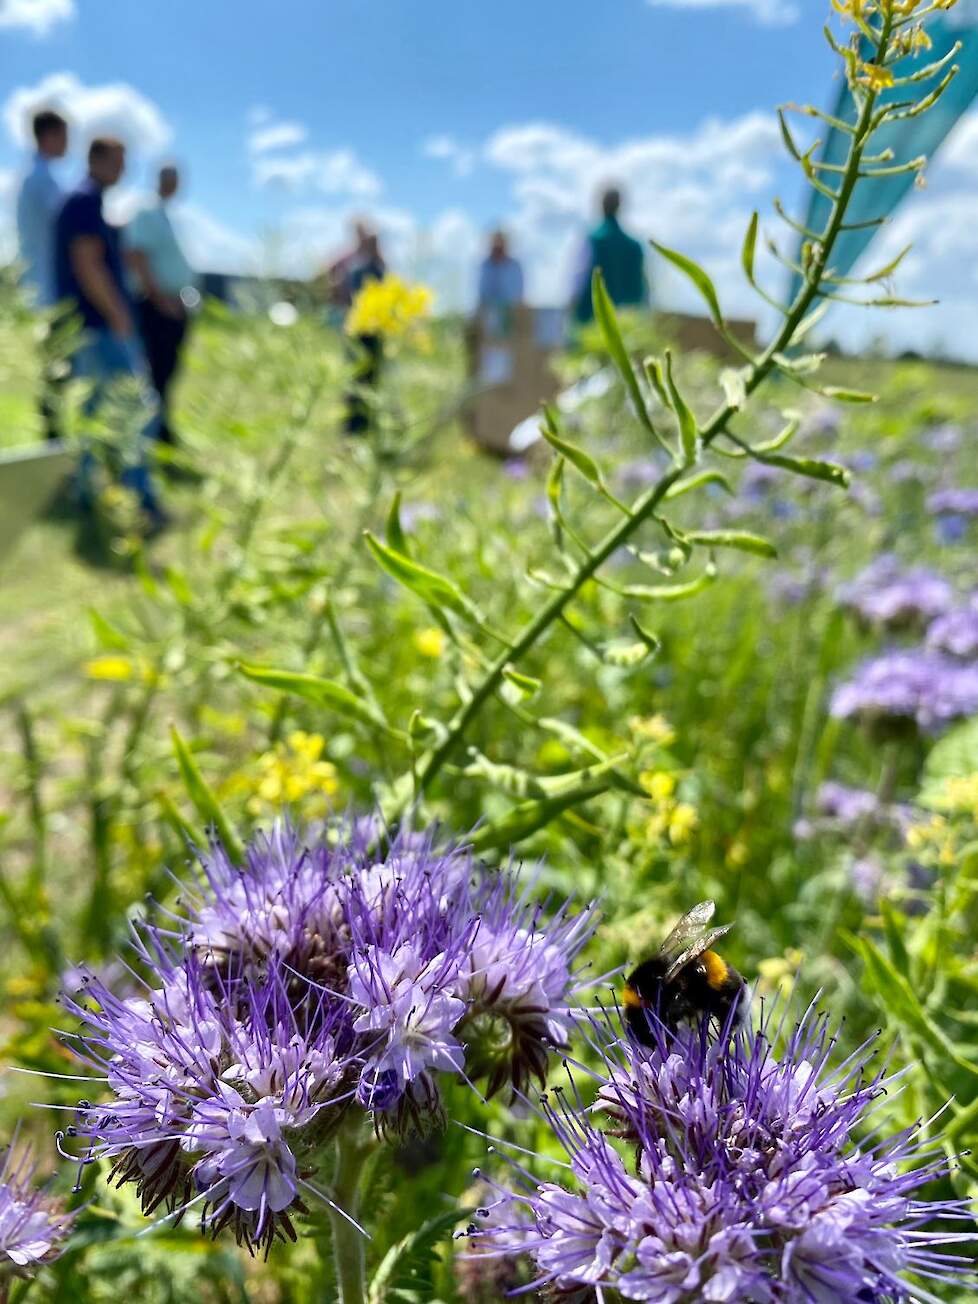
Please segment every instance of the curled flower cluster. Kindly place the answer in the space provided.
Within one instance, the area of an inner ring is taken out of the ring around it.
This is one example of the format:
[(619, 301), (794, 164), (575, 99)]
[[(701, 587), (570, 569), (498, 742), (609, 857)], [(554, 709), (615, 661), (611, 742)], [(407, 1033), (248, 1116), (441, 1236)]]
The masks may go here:
[(863, 663), (849, 680), (838, 686), (832, 698), (831, 713), (839, 718), (856, 718), (870, 724), (885, 722), (911, 722), (926, 731), (936, 730), (956, 719), (969, 716), (978, 711), (978, 665), (965, 663), (929, 649), (911, 649), (886, 652)]
[(953, 600), (953, 592), (947, 581), (932, 571), (921, 567), (904, 570), (894, 556), (886, 554), (879, 557), (856, 578), (838, 589), (837, 598), (840, 605), (854, 613), (868, 624), (892, 629), (912, 627), (928, 621), (948, 610)]
[(326, 1147), (353, 1111), (368, 1115), (378, 1131), (424, 1125), (440, 1118), (438, 1076), (448, 1073), (479, 1084), (490, 1093), (508, 1084), (520, 1090), (545, 1074), (550, 1050), (565, 1046), (572, 1019), (576, 957), (593, 929), (591, 914), (559, 910), (547, 922), (510, 872), (488, 872), (463, 849), (436, 850), (432, 836), (399, 835), (381, 856), (370, 851), (376, 828), (361, 821), (308, 845), (285, 824), (255, 839), (241, 868), (216, 843), (203, 861), (200, 888), (188, 894), (172, 928), (142, 927), (135, 942), (146, 987), (137, 999), (118, 996), (96, 979), (68, 1007), (85, 1022), (79, 1053), (108, 1080), (107, 1104), (81, 1106), (74, 1131), (89, 1147), (86, 1157), (108, 1157), (118, 1183), (134, 1182), (145, 1212), (200, 1207), (202, 1226), (215, 1234), (228, 1225), (248, 1248), (267, 1248), (276, 1237), (295, 1235), (292, 1218), (315, 1195)]
[(15, 1159), (12, 1146), (6, 1154), (0, 1174), (0, 1297), (4, 1291), (5, 1279), (14, 1276), (28, 1276), (40, 1266), (57, 1258), (70, 1230), (73, 1218), (57, 1201), (47, 1196), (33, 1185), (34, 1169), (28, 1152)]
[(617, 1041), (607, 1049), (595, 1107), (587, 1109), (576, 1091), (543, 1100), (540, 1111), (566, 1157), (557, 1180), (539, 1180), (514, 1161), (514, 1183), (498, 1187), (489, 1228), (472, 1233), (484, 1251), (501, 1235), (499, 1254), (511, 1255), (517, 1241), (536, 1264), (536, 1285), (551, 1285), (557, 1294), (580, 1300), (618, 1298), (676, 1304), (710, 1301), (751, 1301), (757, 1304), (871, 1304), (934, 1297), (913, 1284), (917, 1276), (974, 1288), (973, 1262), (947, 1248), (973, 1238), (969, 1233), (926, 1229), (933, 1222), (971, 1221), (967, 1201), (916, 1199), (919, 1189), (947, 1169), (939, 1143), (924, 1141), (914, 1128), (884, 1137), (878, 1105), (892, 1081), (869, 1070), (869, 1044), (837, 1067), (832, 1064), (833, 1041), (824, 1018), (810, 1009), (776, 1056), (770, 1016), (759, 1031), (726, 1029), (720, 1040), (710, 1040), (705, 1027), (676, 1033), (653, 1021), (653, 1047)]

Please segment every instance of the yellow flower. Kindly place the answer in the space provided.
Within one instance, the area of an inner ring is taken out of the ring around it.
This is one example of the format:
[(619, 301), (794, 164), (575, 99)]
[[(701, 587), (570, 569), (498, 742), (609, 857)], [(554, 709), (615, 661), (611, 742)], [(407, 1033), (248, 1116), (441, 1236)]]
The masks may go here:
[(350, 335), (371, 335), (391, 338), (405, 335), (416, 324), (430, 315), (433, 299), (431, 291), (423, 285), (410, 285), (397, 276), (389, 275), (380, 280), (366, 281), (355, 298), (346, 319), (345, 328)]
[(698, 826), (699, 818), (696, 810), (690, 803), (678, 803), (673, 809), (669, 818), (669, 839), (673, 845), (681, 845), (689, 841)]
[(893, 86), (894, 82), (894, 76), (891, 69), (881, 65), (865, 62), (860, 62), (859, 75), (859, 80), (869, 87), (872, 91), (877, 92)]
[(279, 743), (274, 750), (264, 753), (257, 761), (258, 774), (251, 785), (254, 794), (248, 804), (253, 814), (261, 814), (264, 807), (276, 808), (313, 798), (309, 808), (325, 809), (325, 798), (336, 792), (338, 785), (335, 767), (327, 760), (322, 759), (325, 741), (322, 735), (296, 731), (291, 733), (285, 743)]
[(791, 993), (797, 974), (803, 960), (803, 953), (795, 948), (788, 948), (783, 956), (773, 957), (760, 961), (758, 965), (759, 981), (758, 988), (761, 995), (770, 995), (778, 992), (784, 997), (788, 997)]
[(675, 731), (663, 714), (657, 714), (650, 717), (632, 717), (629, 721), (629, 726), (632, 732), (662, 747), (667, 747), (675, 741), (676, 737)]
[(446, 635), (442, 629), (435, 627), (428, 627), (414, 632), (413, 641), (415, 648), (422, 656), (433, 659), (441, 657), (444, 651), (446, 643)]
[(725, 860), (728, 867), (735, 869), (741, 868), (748, 861), (750, 852), (748, 844), (738, 837), (730, 845), (726, 853)]
[(944, 782), (943, 789), (937, 798), (936, 804), (949, 813), (968, 815), (978, 823), (978, 771), (968, 776), (948, 778)]
[(83, 668), (87, 678), (103, 681), (121, 682), (129, 680), (134, 676), (135, 670), (132, 660), (128, 657), (119, 655), (102, 655), (86, 662)]
[(654, 801), (661, 804), (666, 802), (673, 796), (676, 786), (676, 779), (674, 775), (664, 771), (644, 772), (638, 777), (641, 785)]

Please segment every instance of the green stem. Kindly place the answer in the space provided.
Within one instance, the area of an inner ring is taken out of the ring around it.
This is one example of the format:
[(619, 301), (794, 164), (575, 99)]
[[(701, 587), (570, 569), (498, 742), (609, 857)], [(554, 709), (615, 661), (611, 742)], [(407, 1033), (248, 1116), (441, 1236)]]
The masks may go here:
[(359, 1221), (360, 1205), (360, 1180), (365, 1152), (365, 1147), (358, 1132), (343, 1129), (337, 1138), (335, 1147), (336, 1157), (330, 1195), (338, 1209), (330, 1208), (329, 1212), (334, 1268), (338, 1294), (336, 1304), (365, 1304), (366, 1292), (365, 1237), (350, 1220)]
[[(608, 558), (612, 556), (653, 513), (674, 483), (692, 469), (688, 464), (673, 468), (635, 502), (630, 512), (616, 524), (581, 562), (564, 589), (553, 594), (513, 643), (499, 654), (450, 723), (444, 741), (424, 758), (417, 775), (416, 799), (424, 796), (487, 701), (500, 687), (507, 667), (517, 664), (563, 614), (568, 605)], [(805, 280), (774, 339), (749, 369), (745, 378), (746, 396), (750, 396), (777, 366), (777, 357), (789, 347), (796, 332), (818, 295), (833, 247), (840, 232), (851, 196), (859, 179), (862, 156), (872, 133), (876, 94), (867, 89), (854, 131), (844, 174), (820, 243), (814, 250)], [(741, 408), (728, 403), (720, 405), (699, 432), (703, 449), (707, 449)], [(887, 19), (879, 36), (877, 62), (885, 58), (889, 43), (892, 19)]]

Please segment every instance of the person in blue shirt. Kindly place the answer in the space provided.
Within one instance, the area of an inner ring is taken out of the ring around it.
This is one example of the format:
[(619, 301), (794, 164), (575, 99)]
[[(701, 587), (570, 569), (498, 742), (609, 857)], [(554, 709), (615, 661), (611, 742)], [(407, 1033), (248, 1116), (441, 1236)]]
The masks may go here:
[[(36, 149), (31, 166), (24, 177), (18, 194), (16, 212), (19, 258), (22, 265), (22, 283), (38, 309), (49, 310), (56, 302), (54, 267), (54, 235), (56, 219), (63, 201), (63, 192), (52, 170), (52, 164), (64, 157), (68, 147), (69, 132), (65, 118), (51, 110), (44, 110), (34, 116), (32, 126)], [(60, 402), (64, 367), (61, 359), (57, 356), (56, 323), (50, 318), (41, 340), (42, 365), (40, 408), (41, 419), (46, 437), (53, 440), (60, 437)]]
[(644, 249), (640, 242), (625, 232), (618, 221), (623, 198), (618, 188), (609, 188), (602, 196), (602, 221), (590, 232), (583, 247), (572, 296), (571, 309), (574, 320), (579, 326), (594, 320), (592, 296), (592, 275), (597, 268), (601, 270), (609, 296), (616, 307), (646, 307), (649, 299), (649, 287), (646, 275)]
[[(159, 408), (149, 388), (144, 356), (137, 336), (123, 268), (120, 233), (108, 224), (103, 213), (103, 193), (118, 182), (125, 169), (125, 146), (115, 138), (97, 138), (89, 148), (87, 177), (65, 200), (57, 220), (55, 239), (55, 283), (57, 299), (71, 306), (84, 328), (81, 343), (73, 357), (73, 375), (94, 381), (85, 411), (92, 416), (100, 409), (113, 383), (124, 376), (138, 380), (140, 437), (125, 447), (125, 431), (120, 451), (125, 462), (122, 480), (137, 493), (151, 529), (162, 526), (166, 519), (153, 488), (147, 459), (146, 438), (155, 438), (159, 428)], [(82, 497), (87, 493), (86, 475), (83, 467)]]
[(22, 282), (32, 294), (39, 307), (52, 307), (56, 301), (53, 248), (55, 223), (64, 198), (62, 189), (52, 171), (52, 164), (65, 156), (68, 146), (68, 127), (65, 119), (55, 112), (47, 110), (35, 115), (32, 126), (36, 149), (31, 167), (23, 179), (17, 199), (17, 224), (20, 260), (23, 267)]
[(481, 265), (479, 275), (478, 298), (480, 310), (508, 310), (523, 302), (524, 288), (523, 272), (519, 262), (509, 254), (507, 236), (502, 230), (496, 230), (491, 237), (489, 253)]

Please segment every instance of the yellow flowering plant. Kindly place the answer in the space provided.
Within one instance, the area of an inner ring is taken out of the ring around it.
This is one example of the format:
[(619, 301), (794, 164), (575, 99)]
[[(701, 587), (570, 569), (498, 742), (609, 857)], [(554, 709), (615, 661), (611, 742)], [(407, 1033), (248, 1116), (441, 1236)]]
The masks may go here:
[(390, 274), (381, 279), (366, 281), (355, 297), (346, 318), (345, 331), (352, 336), (378, 336), (388, 340), (402, 338), (413, 331), (424, 321), (430, 317), (433, 304), (433, 293), (421, 284), (408, 283), (396, 275)]

